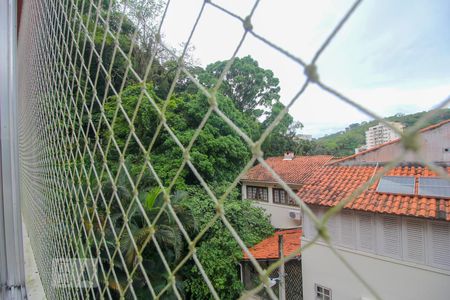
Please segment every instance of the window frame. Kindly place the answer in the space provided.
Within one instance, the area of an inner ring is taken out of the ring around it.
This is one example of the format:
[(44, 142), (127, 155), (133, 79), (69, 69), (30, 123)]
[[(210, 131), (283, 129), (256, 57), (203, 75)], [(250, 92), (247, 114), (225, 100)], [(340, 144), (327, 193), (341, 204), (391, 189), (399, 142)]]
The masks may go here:
[[(292, 206), (297, 206), (297, 204), (293, 198), (289, 196), (287, 192), (284, 189), (280, 188), (272, 188), (272, 202), (275, 204), (285, 205)], [(283, 195), (284, 199), (284, 203), (281, 203), (281, 200), (275, 200), (276, 198), (281, 199), (281, 195)], [(298, 191), (294, 190), (294, 194), (295, 193)], [(277, 193), (277, 197), (275, 196)]]
[[(403, 254), (403, 235), (402, 218), (392, 214), (380, 214), (376, 215), (377, 223), (377, 228), (376, 230), (378, 235), (376, 244), (377, 250), (377, 254), (382, 256), (404, 261)], [(390, 232), (389, 229), (393, 229)], [(391, 253), (388, 251), (392, 250)]]
[[(315, 286), (314, 290), (315, 294), (315, 299), (320, 300), (332, 300), (332, 290), (329, 288), (323, 286), (316, 283)], [(328, 295), (327, 295), (325, 291), (328, 291)]]
[[(246, 188), (246, 199), (248, 199), (263, 202), (269, 202), (268, 187), (258, 186), (247, 185)], [(257, 198), (257, 195), (262, 195), (262, 197), (261, 198)], [(252, 189), (256, 190), (255, 191), (250, 193), (251, 188)], [(259, 193), (258, 191), (259, 189)], [(261, 191), (262, 189), (262, 193)], [(254, 194), (254, 198), (253, 196)]]

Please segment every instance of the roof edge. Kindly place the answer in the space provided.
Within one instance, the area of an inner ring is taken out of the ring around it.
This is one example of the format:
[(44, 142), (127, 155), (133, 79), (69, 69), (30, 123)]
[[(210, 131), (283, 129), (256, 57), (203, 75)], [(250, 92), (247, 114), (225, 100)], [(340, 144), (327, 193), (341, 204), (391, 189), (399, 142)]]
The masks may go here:
[[(446, 215), (447, 213), (443, 210), (439, 209), (438, 205), (436, 209), (437, 212), (436, 217), (427, 217), (414, 215), (410, 214), (398, 213), (384, 212), (369, 210), (345, 207), (340, 210), (340, 211), (344, 210), (351, 211), (357, 211), (361, 212), (372, 213), (380, 215), (387, 215), (403, 217), (415, 218), (429, 220), (450, 222), (450, 220), (446, 220)], [(335, 206), (336, 205), (326, 205), (314, 203), (312, 203), (304, 202), (309, 206), (325, 207), (331, 208)], [(437, 199), (437, 201), (449, 201), (449, 199)]]
[[(342, 162), (343, 161), (349, 160), (354, 158), (365, 154), (379, 149), (389, 145), (398, 143), (402, 139), (400, 138), (399, 138), (374, 147), (358, 153), (345, 157), (341, 158), (329, 163), (326, 163), (326, 165), (331, 165)], [(450, 123), (450, 119), (448, 119), (432, 125), (431, 125), (420, 130), (419, 129), (419, 133), (421, 133), (435, 129), (440, 127), (448, 123)]]

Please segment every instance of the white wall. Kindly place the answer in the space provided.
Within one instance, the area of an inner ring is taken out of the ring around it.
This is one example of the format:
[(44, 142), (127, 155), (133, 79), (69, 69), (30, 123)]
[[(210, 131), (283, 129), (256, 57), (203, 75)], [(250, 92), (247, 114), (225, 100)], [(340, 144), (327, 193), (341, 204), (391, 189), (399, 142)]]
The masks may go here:
[[(421, 153), (425, 160), (439, 162), (446, 162), (450, 161), (450, 122), (435, 129), (421, 133), (420, 137)], [(400, 142), (388, 145), (376, 150), (365, 153), (342, 163), (369, 162), (386, 162), (391, 160), (404, 152), (403, 145)], [(416, 157), (411, 153), (405, 156), (404, 161), (417, 161)], [(446, 152), (445, 149), (449, 149)]]
[(301, 221), (292, 219), (289, 216), (289, 211), (295, 211), (300, 212), (300, 208), (297, 207), (287, 206), (277, 204), (260, 202), (254, 201), (254, 205), (260, 207), (264, 208), (270, 216), (271, 224), (276, 228), (285, 229), (298, 227), (301, 225)]
[(288, 216), (290, 211), (295, 211), (300, 212), (300, 208), (295, 206), (284, 205), (278, 204), (273, 203), (273, 197), (272, 188), (277, 187), (275, 184), (268, 183), (264, 184), (262, 183), (248, 183), (248, 185), (255, 186), (262, 186), (268, 188), (268, 202), (264, 202), (246, 199), (246, 183), (242, 183), (242, 199), (248, 201), (252, 201), (255, 206), (265, 209), (270, 216), (271, 223), (275, 228), (284, 229), (293, 228), (301, 226), (301, 221), (292, 219)]
[[(349, 210), (343, 210), (328, 220), (328, 229), (331, 240), (334, 245), (391, 258), (406, 262), (410, 262), (450, 271), (450, 222), (429, 220), (416, 218)], [(303, 231), (305, 240), (310, 240), (316, 235), (316, 231), (309, 218), (306, 215), (303, 219)], [(326, 209), (313, 206), (312, 209), (319, 219)]]
[[(379, 214), (349, 210), (344, 210), (329, 220), (328, 229), (333, 244), (347, 260), (373, 287), (380, 295), (382, 299), (450, 299), (450, 222), (428, 220), (416, 218)], [(362, 284), (329, 249), (323, 242), (319, 242), (302, 252), (304, 299), (314, 299), (314, 285), (318, 284), (332, 290), (333, 299), (375, 299)], [(316, 235), (316, 230), (308, 217), (304, 216), (302, 245), (304, 245)], [(319, 218), (324, 214), (325, 208), (312, 206), (312, 210)]]
[[(412, 264), (399, 263), (392, 259), (379, 257), (378, 256), (341, 248), (339, 251), (348, 261), (378, 293), (382, 299), (406, 299), (410, 300), (421, 299), (446, 300), (450, 299), (450, 272), (434, 270), (430, 268), (417, 266)], [(315, 300), (314, 285), (319, 284), (332, 290), (332, 300), (345, 300), (376, 299), (331, 251), (327, 246), (318, 243), (307, 249), (302, 253), (303, 299), (308, 300)]]

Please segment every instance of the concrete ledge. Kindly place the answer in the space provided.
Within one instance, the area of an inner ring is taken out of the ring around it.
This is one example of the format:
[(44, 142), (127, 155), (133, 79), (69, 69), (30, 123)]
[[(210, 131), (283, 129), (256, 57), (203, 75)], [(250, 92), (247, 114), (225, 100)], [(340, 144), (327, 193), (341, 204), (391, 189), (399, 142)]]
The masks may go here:
[(42, 300), (46, 298), (40, 277), (35, 260), (33, 252), (31, 246), (30, 240), (24, 223), (22, 223), (23, 233), (24, 252), (25, 266), (25, 282), (27, 293), (27, 300)]

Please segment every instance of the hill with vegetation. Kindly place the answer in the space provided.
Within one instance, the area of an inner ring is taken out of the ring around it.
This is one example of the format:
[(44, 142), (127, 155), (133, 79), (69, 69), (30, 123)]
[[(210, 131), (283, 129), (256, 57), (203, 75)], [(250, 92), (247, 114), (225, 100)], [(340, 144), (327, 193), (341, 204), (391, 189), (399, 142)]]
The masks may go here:
[[(345, 130), (319, 138), (314, 142), (316, 143), (314, 151), (317, 154), (330, 154), (339, 157), (345, 156), (353, 154), (355, 149), (365, 144), (365, 132), (370, 127), (377, 125), (379, 121), (375, 120), (373, 121), (350, 124)], [(388, 121), (399, 122), (403, 124), (407, 127), (411, 126), (426, 113), (425, 111), (407, 115), (401, 114), (397, 114), (384, 119)], [(450, 119), (450, 109), (442, 109), (437, 113), (422, 126), (424, 127), (435, 124), (447, 119)]]

